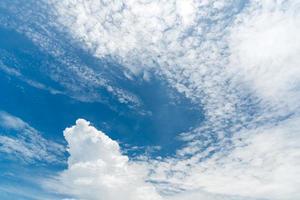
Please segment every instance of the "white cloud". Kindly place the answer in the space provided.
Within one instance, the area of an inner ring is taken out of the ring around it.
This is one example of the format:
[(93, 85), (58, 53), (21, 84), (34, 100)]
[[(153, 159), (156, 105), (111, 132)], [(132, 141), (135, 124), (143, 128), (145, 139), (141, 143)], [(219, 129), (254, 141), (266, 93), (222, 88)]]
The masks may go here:
[(68, 128), (64, 131), (64, 135), (68, 143), (68, 150), (70, 154), (68, 161), (68, 169), (62, 172), (56, 180), (48, 182), (47, 185), (57, 191), (68, 194), (80, 199), (103, 200), (123, 199), (130, 200), (137, 200), (141, 199), (150, 200), (158, 200), (162, 198), (160, 196), (156, 191), (154, 187), (150, 184), (145, 182), (147, 172), (143, 165), (141, 164), (129, 161), (127, 156), (122, 155), (118, 143), (112, 140), (102, 132), (97, 130), (86, 121), (82, 119), (78, 119), (75, 126)]
[(24, 128), (29, 125), (27, 124), (22, 120), (21, 119), (11, 115), (3, 111), (0, 111), (0, 120), (1, 126), (2, 126), (6, 128), (19, 130)]
[[(62, 92), (51, 87), (44, 85), (43, 83), (32, 80), (23, 75), (20, 71), (13, 67), (10, 67), (6, 66), (0, 59), (0, 70), (1, 70), (7, 74), (11, 76), (16, 77), (22, 81), (33, 87), (50, 92), (52, 94), (62, 94)], [(1, 56), (3, 56), (3, 52), (2, 54), (0, 53)]]
[[(255, 106), (261, 107), (268, 106), (264, 110), (273, 109), (269, 99), (278, 106), (282, 101), (286, 101), (285, 96), (290, 95), (288, 107), (297, 104), (299, 95), (296, 91), (298, 87), (299, 73), (298, 67), (299, 38), (298, 29), (299, 19), (297, 2), (287, 1), (255, 1), (247, 3), (240, 1), (183, 1), (127, 1), (117, 1), (109, 2), (98, 0), (93, 0), (88, 2), (72, 1), (54, 1), (50, 4), (56, 11), (58, 23), (62, 30), (67, 30), (75, 39), (79, 41), (96, 56), (102, 58), (110, 56), (137, 74), (149, 69), (154, 70), (169, 82), (171, 86), (203, 106), (209, 128), (222, 129), (228, 124), (244, 124), (255, 119), (245, 113), (248, 106), (254, 109), (257, 115), (262, 115)], [(251, 99), (247, 103), (245, 99), (252, 95)], [(275, 88), (273, 82), (277, 83)]]
[(300, 198), (299, 187), (299, 177), (300, 173), (299, 168), (300, 145), (298, 144), (300, 127), (299, 128), (299, 119), (292, 119), (280, 125), (276, 126), (259, 128), (251, 131), (246, 130), (237, 134), (232, 140), (233, 144), (233, 148), (229, 150), (224, 149), (210, 157), (201, 161), (199, 159), (203, 154), (194, 155), (191, 159), (180, 161), (176, 161), (178, 166), (173, 168), (180, 170), (181, 166), (188, 163), (192, 168), (183, 171), (189, 174), (181, 180), (174, 179), (174, 184), (180, 184), (181, 187), (187, 189), (200, 189), (210, 193), (219, 194), (234, 195), (251, 198), (270, 199), (290, 199), (292, 200)]
[(16, 158), (22, 161), (30, 163), (36, 161), (41, 161), (45, 162), (52, 163), (62, 162), (63, 157), (64, 149), (63, 145), (54, 142), (46, 139), (42, 137), (40, 133), (28, 124), (21, 119), (6, 112), (0, 110), (0, 127), (5, 128), (1, 130), (0, 137), (0, 153), (9, 158), (16, 159)]
[[(82, 199), (119, 199), (125, 196), (129, 199), (139, 199), (143, 195), (156, 199), (162, 198), (207, 199), (278, 199), (293, 200), (299, 198), (299, 139), (299, 66), (299, 3), (292, 1), (250, 1), (241, 9), (242, 2), (234, 1), (188, 1), (178, 10), (178, 1), (105, 1), (95, 0), (83, 1), (53, 1), (52, 5), (56, 10), (58, 26), (67, 31), (96, 56), (100, 58), (110, 56), (137, 74), (153, 69), (173, 87), (204, 108), (205, 120), (201, 127), (189, 133), (183, 134), (182, 138), (186, 141), (186, 147), (179, 150), (175, 157), (141, 161), (128, 161), (128, 158), (120, 153), (118, 144), (80, 119), (77, 125), (65, 131), (65, 135), (70, 147), (69, 168), (58, 177), (59, 187), (51, 183), (55, 189)], [(118, 186), (109, 187), (113, 183)], [(148, 168), (151, 173), (147, 176)]]
[[(227, 84), (228, 78), (224, 68), (227, 62), (226, 53), (225, 30), (232, 17), (238, 11), (240, 4), (232, 1), (225, 2), (213, 1), (165, 1), (116, 1), (108, 2), (97, 0), (83, 2), (77, 1), (52, 1), (52, 7), (56, 10), (58, 25), (61, 29), (66, 30), (95, 56), (102, 58), (109, 56), (129, 69), (134, 73), (138, 74), (150, 70), (155, 71), (168, 81), (170, 85), (203, 107), (208, 121), (213, 122), (216, 130), (223, 125), (217, 125), (216, 121), (242, 120), (236, 110), (240, 103), (237, 99), (238, 95), (233, 93), (231, 87)], [(185, 16), (190, 16), (188, 23)]]
[(48, 181), (46, 185), (57, 192), (68, 194), (80, 199), (110, 200), (124, 198), (129, 200), (146, 199), (166, 199), (175, 200), (180, 198), (195, 200), (201, 198), (207, 200), (228, 199), (281, 199), (292, 200), (300, 198), (299, 187), (299, 181), (297, 177), (300, 173), (299, 162), (300, 153), (299, 136), (299, 119), (293, 119), (275, 127), (265, 127), (252, 131), (246, 130), (233, 138), (233, 149), (221, 151), (206, 159), (200, 161), (201, 154), (195, 154), (189, 159), (172, 158), (159, 160), (148, 159), (144, 160), (129, 161), (128, 156), (122, 155), (118, 143), (112, 140), (102, 132), (89, 125), (86, 120), (78, 119), (75, 126), (65, 129), (64, 134), (68, 143), (70, 156), (68, 160), (68, 168), (53, 180)]
[(237, 21), (237, 25), (232, 28), (229, 43), (231, 53), (230, 60), (230, 66), (234, 77), (240, 80), (241, 83), (246, 84), (263, 100), (267, 100), (269, 104), (284, 107), (288, 106), (291, 110), (299, 107), (300, 93), (299, 94), (300, 78), (300, 60), (298, 55), (300, 54), (300, 25), (299, 4), (292, 1), (279, 1), (274, 3), (258, 3), (248, 9), (246, 13), (238, 17)]
[[(8, 3), (0, 2), (0, 8), (6, 12), (0, 13), (0, 22), (3, 28), (9, 30), (13, 30), (16, 37), (28, 44), (28, 46), (22, 47), (23, 46), (15, 47), (27, 53), (29, 51), (37, 51), (37, 57), (47, 56), (48, 59), (41, 59), (39, 64), (35, 63), (24, 64), (24, 61), (16, 54), (9, 49), (1, 49), (0, 52), (1, 57), (0, 70), (11, 76), (15, 77), (31, 86), (42, 90), (46, 90), (53, 94), (62, 94), (83, 102), (99, 102), (108, 104), (109, 99), (103, 94), (110, 93), (114, 100), (118, 101), (123, 104), (127, 104), (129, 107), (134, 108), (141, 106), (140, 99), (134, 94), (114, 80), (119, 78), (123, 72), (118, 74), (112, 70), (107, 61), (98, 60), (97, 65), (102, 67), (95, 70), (93, 64), (85, 60), (93, 60), (92, 56), (87, 58), (79, 52), (81, 51), (76, 41), (74, 42), (68, 35), (57, 30), (57, 23), (52, 6), (48, 6), (51, 1), (29, 1), (26, 2), (16, 1)], [(36, 73), (41, 73), (49, 80), (51, 85), (36, 80), (35, 77), (29, 77), (25, 75), (32, 67)], [(54, 84), (59, 89), (53, 88)]]

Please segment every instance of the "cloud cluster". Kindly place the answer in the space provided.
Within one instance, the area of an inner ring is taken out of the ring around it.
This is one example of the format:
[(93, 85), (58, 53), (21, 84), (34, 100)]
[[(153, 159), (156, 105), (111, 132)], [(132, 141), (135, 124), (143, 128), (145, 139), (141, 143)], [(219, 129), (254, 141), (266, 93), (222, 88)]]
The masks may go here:
[(142, 161), (128, 161), (128, 157), (121, 154), (117, 143), (93, 128), (85, 121), (79, 120), (76, 126), (65, 130), (65, 136), (70, 148), (69, 168), (57, 178), (58, 184), (62, 183), (64, 187), (56, 187), (55, 181), (50, 184), (52, 188), (81, 199), (118, 199), (123, 197), (127, 199), (173, 199), (245, 199), (277, 199), (294, 200), (299, 198), (299, 139), (299, 61), (299, 3), (294, 1), (189, 1), (165, 0), (149, 1), (145, 0), (113, 1), (90, 0), (86, 1), (67, 0), (65, 1), (47, 1), (55, 11), (56, 25), (70, 34), (95, 56), (103, 59), (109, 56), (136, 74), (153, 71), (173, 87), (196, 103), (204, 108), (205, 120), (200, 127), (188, 133), (181, 134), (180, 138), (186, 142), (186, 146), (171, 158), (149, 159)]
[(219, 152), (209, 159), (199, 162), (199, 155), (194, 155), (191, 159), (179, 160), (175, 158), (160, 160), (129, 160), (127, 156), (123, 155), (118, 144), (103, 133), (91, 126), (89, 122), (79, 118), (74, 126), (65, 130), (64, 134), (68, 144), (70, 156), (68, 160), (68, 168), (53, 180), (47, 181), (46, 185), (57, 192), (73, 196), (80, 199), (110, 200), (124, 198), (129, 200), (150, 199), (157, 200), (161, 199), (174, 200), (183, 198), (192, 200), (200, 198), (216, 200), (221, 199), (283, 199), (292, 200), (300, 198), (299, 189), (299, 179), (295, 178), (300, 172), (299, 167), (300, 147), (299, 142), (299, 120), (290, 120), (276, 127), (266, 128), (241, 133), (233, 140), (235, 148), (229, 152)]
[[(159, 161), (155, 167), (157, 174), (152, 178), (159, 182), (166, 180), (169, 181), (168, 187), (178, 188), (184, 191), (198, 191), (201, 195), (201, 191), (209, 192), (215, 194), (229, 195), (226, 199), (232, 199), (232, 196), (239, 196), (247, 198), (260, 199), (288, 199), (293, 200), (299, 198), (299, 168), (300, 147), (298, 143), (299, 139), (299, 118), (289, 120), (277, 126), (267, 127), (261, 127), (254, 130), (248, 130), (240, 132), (232, 139), (233, 147), (231, 150), (223, 149), (209, 157), (204, 152), (195, 154), (189, 159), (182, 160), (174, 159), (168, 160), (161, 163)], [(170, 166), (173, 171), (172, 175), (165, 173)]]
[[(84, 1), (54, 1), (50, 3), (56, 11), (56, 18), (61, 29), (66, 30), (95, 56), (102, 58), (109, 56), (136, 73), (144, 73), (149, 70), (154, 70), (169, 82), (171, 86), (203, 106), (210, 128), (214, 125), (215, 129), (223, 128), (232, 124), (245, 124), (254, 119), (246, 109), (252, 109), (255, 115), (261, 115), (262, 109), (256, 109), (266, 106), (265, 110), (272, 109), (276, 98), (278, 107), (282, 101), (286, 101), (285, 96), (290, 95), (290, 106), (297, 104), (297, 92), (299, 75), (297, 54), (299, 50), (299, 19), (297, 2), (287, 1), (246, 2), (242, 1), (160, 1), (115, 1), (109, 2), (98, 0)], [(273, 100), (273, 105), (269, 102)]]
[(104, 58), (108, 56), (124, 66), (135, 74), (146, 74), (153, 71), (178, 91), (192, 100), (204, 109), (207, 125), (205, 129), (209, 132), (219, 132), (220, 137), (224, 137), (225, 133), (220, 133), (223, 128), (238, 122), (243, 123), (249, 119), (243, 116), (242, 109), (244, 102), (238, 102), (239, 95), (234, 92), (235, 87), (227, 83), (229, 78), (224, 68), (227, 63), (228, 48), (225, 41), (226, 29), (233, 20), (235, 15), (243, 8), (243, 4), (235, 1), (159, 1), (115, 1), (109, 2), (97, 0), (87, 2), (73, 1), (52, 1), (51, 6), (56, 9), (57, 26), (69, 33), (96, 57)]

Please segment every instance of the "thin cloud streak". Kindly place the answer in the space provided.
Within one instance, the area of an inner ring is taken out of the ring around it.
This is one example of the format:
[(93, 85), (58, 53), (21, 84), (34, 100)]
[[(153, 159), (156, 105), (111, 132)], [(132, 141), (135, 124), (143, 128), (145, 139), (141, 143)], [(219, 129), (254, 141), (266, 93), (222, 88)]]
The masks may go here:
[(0, 153), (4, 156), (8, 158), (15, 159), (22, 161), (26, 163), (33, 163), (39, 161), (47, 163), (62, 163), (64, 155), (65, 149), (63, 145), (46, 139), (35, 129), (21, 119), (6, 112), (0, 110), (0, 125), (1, 129), (0, 140)]

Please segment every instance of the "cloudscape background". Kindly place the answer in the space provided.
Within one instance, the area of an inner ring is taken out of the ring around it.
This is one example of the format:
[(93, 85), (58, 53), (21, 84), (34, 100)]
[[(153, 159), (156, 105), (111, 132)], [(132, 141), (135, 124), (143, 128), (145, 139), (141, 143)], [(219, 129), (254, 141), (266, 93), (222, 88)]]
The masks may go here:
[(0, 199), (42, 200), (119, 200), (300, 200), (300, 1), (296, 0), (138, 0), (1, 0), (0, 8)]

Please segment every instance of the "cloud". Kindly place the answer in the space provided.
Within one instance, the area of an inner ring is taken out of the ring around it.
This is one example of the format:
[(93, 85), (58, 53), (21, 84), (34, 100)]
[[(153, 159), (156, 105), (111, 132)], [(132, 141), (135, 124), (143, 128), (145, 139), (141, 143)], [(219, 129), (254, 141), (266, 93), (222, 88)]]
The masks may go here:
[(16, 77), (22, 81), (33, 87), (38, 89), (47, 91), (52, 94), (62, 94), (62, 92), (51, 87), (49, 87), (45, 85), (44, 84), (30, 79), (26, 77), (18, 70), (13, 67), (10, 67), (6, 66), (0, 59), (0, 70), (1, 70), (7, 74), (13, 77)]
[[(69, 33), (95, 56), (104, 59), (108, 56), (137, 74), (154, 70), (163, 79), (168, 81), (170, 85), (203, 107), (205, 113), (207, 128), (202, 127), (210, 132), (218, 132), (219, 137), (225, 137), (226, 133), (221, 133), (224, 129), (233, 126), (237, 129), (254, 121), (263, 114), (266, 120), (273, 118), (262, 112), (272, 110), (276, 100), (276, 106), (284, 107), (289, 106), (291, 111), (297, 105), (299, 95), (297, 92), (299, 76), (298, 63), (299, 42), (298, 33), (299, 15), (297, 14), (298, 4), (291, 1), (268, 1), (264, 2), (256, 1), (251, 2), (239, 1), (187, 1), (183, 3), (179, 1), (120, 1), (108, 3), (104, 1), (96, 0), (83, 3), (79, 1), (53, 1), (50, 5), (56, 10), (57, 26)], [(286, 102), (286, 95), (290, 96), (288, 106)], [(286, 113), (277, 113), (276, 115), (285, 115)]]
[[(299, 179), (297, 178), (299, 173), (299, 165), (300, 147), (298, 143), (299, 139), (299, 118), (286, 121), (280, 125), (268, 127), (262, 127), (252, 130), (241, 131), (232, 138), (233, 148), (229, 150), (225, 148), (209, 157), (205, 157), (205, 152), (195, 154), (189, 159), (179, 161), (175, 159), (174, 171), (179, 170), (188, 174), (184, 178), (178, 179), (174, 174), (174, 179), (164, 177), (159, 173), (157, 178), (162, 179), (171, 180), (171, 185), (178, 185), (185, 190), (194, 189), (203, 190), (215, 194), (233, 195), (256, 199), (298, 199), (300, 194), (299, 191)], [(181, 169), (185, 165), (192, 166), (187, 169)], [(160, 171), (164, 171), (163, 167)]]
[(0, 120), (1, 126), (2, 126), (9, 129), (14, 129), (19, 130), (24, 128), (29, 125), (27, 124), (22, 120), (21, 119), (11, 115), (3, 111), (1, 111), (0, 114)]
[[(183, 2), (179, 1), (103, 1), (97, 0), (85, 1), (68, 0), (44, 2), (54, 10), (52, 21), (58, 29), (69, 34), (94, 56), (103, 59), (110, 59), (125, 66), (124, 71), (130, 70), (135, 75), (153, 72), (181, 93), (203, 108), (205, 120), (197, 129), (179, 136), (186, 144), (183, 149), (179, 149), (173, 157), (133, 161), (120, 153), (119, 145), (83, 120), (78, 120), (76, 126), (65, 130), (65, 136), (70, 148), (69, 167), (54, 180), (47, 183), (53, 190), (82, 199), (145, 199), (146, 196), (155, 199), (269, 199), (280, 199), (293, 200), (299, 198), (299, 116), (299, 23), (299, 3), (294, 1), (187, 1)], [(87, 66), (81, 67), (65, 58), (66, 70), (79, 79), (79, 86), (71, 79), (62, 83), (72, 91), (81, 91), (87, 88), (103, 87), (119, 96), (121, 101), (127, 102), (134, 100), (134, 95), (127, 96), (120, 90), (111, 88), (105, 78), (96, 75), (96, 70)], [(36, 41), (40, 41), (38, 36), (31, 33), (30, 37)], [(60, 57), (66, 56), (58, 53)]]
[(137, 199), (153, 200), (157, 200), (161, 199), (160, 195), (156, 192), (155, 187), (150, 184), (145, 182), (145, 176), (148, 174), (143, 165), (134, 162), (130, 162), (127, 156), (121, 154), (119, 145), (103, 133), (90, 126), (90, 123), (82, 119), (78, 119), (75, 126), (65, 129), (64, 135), (68, 143), (68, 151), (70, 155), (68, 162), (68, 168), (64, 171), (54, 180), (46, 183), (49, 187), (59, 192), (68, 194), (80, 199), (111, 200), (116, 199), (139, 200)]
[(0, 153), (4, 155), (5, 157), (13, 159), (18, 159), (28, 163), (32, 163), (36, 161), (40, 161), (50, 163), (59, 163), (63, 161), (64, 148), (63, 145), (57, 143), (46, 139), (42, 137), (40, 133), (25, 122), (21, 119), (6, 112), (2, 111), (0, 113), (0, 126), (1, 130), (0, 139)]
[[(57, 20), (62, 29), (67, 31), (96, 57), (103, 58), (110, 56), (136, 74), (153, 70), (172, 86), (204, 109), (205, 121), (201, 126), (190, 132), (179, 136), (187, 145), (182, 149), (178, 149), (177, 154), (172, 157), (155, 159), (148, 158), (143, 161), (130, 161), (120, 153), (119, 149), (104, 143), (96, 141), (86, 147), (87, 154), (83, 154), (79, 147), (74, 149), (72, 134), (66, 134), (71, 130), (80, 130), (81, 122), (71, 129), (67, 129), (65, 134), (70, 146), (69, 168), (62, 173), (59, 180), (67, 186), (64, 191), (80, 198), (95, 199), (105, 197), (115, 199), (119, 196), (105, 196), (116, 189), (109, 189), (110, 179), (106, 183), (105, 166), (110, 166), (109, 177), (127, 184), (130, 191), (129, 198), (137, 198), (136, 189), (135, 181), (140, 185), (147, 183), (147, 187), (155, 187), (157, 191), (151, 189), (149, 197), (159, 195), (155, 198), (214, 199), (282, 199), (293, 200), (299, 198), (299, 136), (299, 56), (299, 3), (291, 1), (253, 1), (246, 3), (242, 1), (188, 1), (183, 5), (177, 1), (119, 1), (115, 2), (95, 1), (84, 2), (76, 1), (61, 1), (51, 3), (57, 13)], [(134, 175), (132, 179), (122, 174), (128, 169), (135, 171), (136, 166), (143, 167), (142, 176)], [(111, 158), (120, 158), (121, 169), (115, 170), (118, 165), (112, 163)], [(74, 131), (74, 140), (80, 143), (87, 140), (76, 135), (80, 132)], [(109, 149), (108, 153), (95, 155), (88, 152), (105, 152)], [(88, 196), (95, 190), (101, 191), (96, 195)], [(80, 131), (89, 133), (85, 128)], [(117, 176), (116, 170), (122, 175)], [(104, 135), (92, 129), (100, 135)]]
[(151, 199), (160, 200), (158, 199), (175, 200), (181, 198), (195, 200), (200, 198), (206, 200), (231, 199), (243, 200), (260, 199), (283, 199), (292, 200), (300, 198), (299, 189), (299, 181), (296, 174), (300, 174), (299, 167), (300, 146), (298, 142), (300, 129), (298, 125), (300, 120), (293, 119), (275, 127), (265, 127), (255, 130), (242, 132), (232, 140), (234, 149), (221, 151), (209, 158), (200, 161), (200, 155), (195, 154), (189, 159), (167, 158), (157, 160), (148, 158), (144, 160), (129, 160), (128, 156), (122, 155), (119, 145), (102, 132), (91, 126), (89, 122), (81, 119), (76, 121), (76, 125), (66, 129), (64, 135), (68, 143), (69, 156), (67, 169), (51, 180), (47, 180), (44, 185), (59, 193), (66, 194), (79, 199), (112, 200), (126, 197), (126, 200)]
[[(82, 50), (78, 43), (70, 38), (68, 33), (58, 28), (58, 24), (56, 20), (55, 13), (52, 6), (50, 5), (51, 1), (29, 1), (23, 2), (18, 0), (9, 3), (5, 2), (0, 2), (0, 8), (6, 12), (0, 13), (0, 21), (3, 32), (7, 32), (26, 44), (25, 46), (13, 46), (14, 44), (10, 42), (11, 48), (2, 48), (0, 52), (1, 56), (0, 70), (9, 75), (15, 77), (29, 85), (39, 89), (48, 91), (53, 94), (63, 94), (82, 102), (98, 102), (105, 103), (110, 106), (113, 99), (118, 103), (128, 105), (130, 108), (141, 107), (141, 102), (139, 98), (125, 87), (116, 81), (122, 78), (126, 79), (124, 75), (125, 71), (118, 71), (118, 66), (105, 60), (97, 59)], [(27, 54), (31, 52), (36, 52), (36, 62), (30, 63), (20, 57), (11, 50), (17, 49)], [(28, 76), (30, 70), (34, 70), (36, 74), (41, 74), (46, 82), (44, 82)]]
[(251, 88), (254, 93), (271, 106), (281, 107), (293, 110), (299, 108), (299, 99), (300, 71), (299, 67), (300, 63), (298, 56), (300, 52), (300, 17), (298, 13), (299, 9), (299, 4), (292, 1), (279, 1), (274, 3), (255, 3), (236, 19), (236, 24), (231, 30), (231, 36), (229, 40), (229, 47), (231, 52), (230, 59), (230, 68), (235, 78), (239, 79), (239, 82)]
[(183, 3), (179, 1), (126, 1), (108, 2), (95, 0), (83, 3), (79, 1), (53, 1), (49, 3), (55, 11), (57, 27), (67, 32), (86, 49), (90, 51), (94, 56), (103, 59), (109, 58), (123, 66), (125, 71), (129, 69), (133, 74), (153, 73), (181, 93), (189, 98), (204, 111), (206, 121), (202, 129), (214, 134), (221, 139), (226, 136), (223, 130), (229, 126), (246, 123), (252, 118), (243, 110), (253, 102), (245, 102), (240, 100), (249, 96), (250, 91), (241, 92), (236, 90), (236, 85), (230, 84), (230, 77), (225, 69), (228, 63), (229, 48), (226, 40), (230, 27), (238, 14), (245, 6), (243, 2), (231, 1), (187, 1)]

